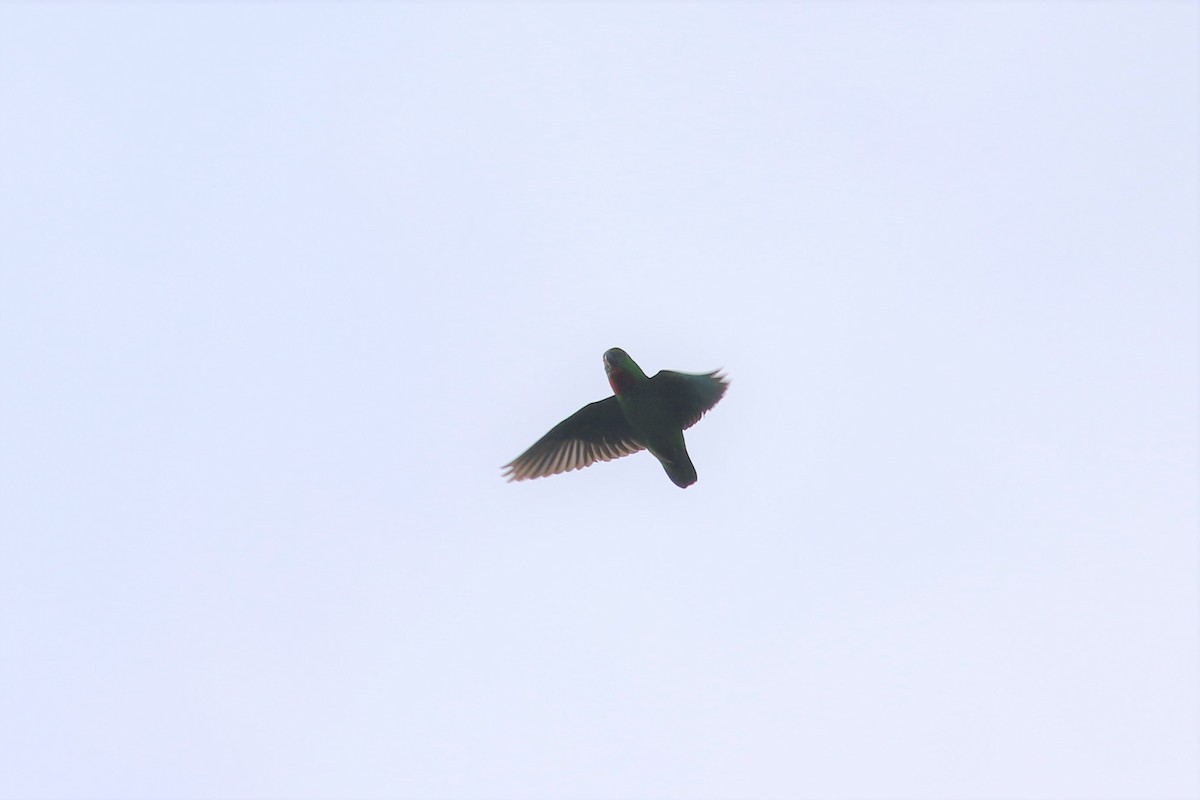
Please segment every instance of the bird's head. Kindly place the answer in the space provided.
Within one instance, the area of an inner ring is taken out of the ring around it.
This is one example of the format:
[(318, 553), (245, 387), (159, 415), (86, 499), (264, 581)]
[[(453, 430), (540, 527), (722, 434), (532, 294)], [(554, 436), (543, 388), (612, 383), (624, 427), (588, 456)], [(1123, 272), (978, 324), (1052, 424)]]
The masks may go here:
[(646, 376), (641, 369), (624, 350), (617, 348), (611, 348), (604, 353), (603, 359), (607, 376), (614, 393), (618, 396), (634, 386), (637, 382), (646, 380)]
[(607, 374), (611, 374), (614, 370), (618, 369), (627, 363), (632, 361), (626, 352), (619, 348), (611, 348), (604, 353), (603, 358), (604, 363)]

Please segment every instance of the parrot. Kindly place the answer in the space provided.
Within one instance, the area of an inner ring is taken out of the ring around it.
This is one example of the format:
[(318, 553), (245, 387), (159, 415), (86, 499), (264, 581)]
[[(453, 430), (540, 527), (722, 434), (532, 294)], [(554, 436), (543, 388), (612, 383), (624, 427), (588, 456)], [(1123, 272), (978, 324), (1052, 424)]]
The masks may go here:
[(598, 461), (608, 461), (646, 449), (660, 461), (667, 475), (677, 487), (686, 488), (697, 482), (697, 473), (686, 448), (683, 431), (693, 425), (723, 397), (730, 383), (720, 369), (704, 374), (694, 374), (663, 370), (649, 378), (624, 350), (612, 347), (603, 354), (603, 363), (613, 395), (585, 406), (555, 426), (522, 454), (501, 469), (509, 482), (543, 477), (584, 468)]

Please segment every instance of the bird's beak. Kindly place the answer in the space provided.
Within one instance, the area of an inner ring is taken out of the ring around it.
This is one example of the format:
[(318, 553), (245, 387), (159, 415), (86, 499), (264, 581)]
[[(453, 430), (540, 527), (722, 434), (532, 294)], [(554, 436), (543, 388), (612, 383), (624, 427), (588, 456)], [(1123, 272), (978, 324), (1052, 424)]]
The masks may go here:
[(618, 348), (612, 348), (604, 353), (603, 360), (607, 374), (611, 374), (613, 370), (618, 369), (621, 362), (621, 357), (625, 354)]

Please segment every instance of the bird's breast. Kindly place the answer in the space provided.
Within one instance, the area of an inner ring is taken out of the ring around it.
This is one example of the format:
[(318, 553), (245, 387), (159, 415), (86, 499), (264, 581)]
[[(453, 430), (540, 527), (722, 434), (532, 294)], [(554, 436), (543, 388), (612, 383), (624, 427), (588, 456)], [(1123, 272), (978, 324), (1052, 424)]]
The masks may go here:
[(615, 395), (619, 397), (630, 394), (636, 385), (636, 379), (625, 370), (615, 369), (608, 374), (608, 379), (611, 387)]

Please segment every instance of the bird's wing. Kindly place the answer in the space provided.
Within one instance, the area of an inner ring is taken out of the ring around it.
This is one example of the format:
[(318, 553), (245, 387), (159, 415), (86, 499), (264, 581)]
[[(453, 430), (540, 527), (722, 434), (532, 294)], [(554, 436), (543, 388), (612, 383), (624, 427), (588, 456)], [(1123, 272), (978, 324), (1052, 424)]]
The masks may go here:
[(700, 420), (702, 416), (720, 400), (728, 387), (728, 381), (718, 370), (707, 374), (691, 374), (662, 370), (650, 379), (650, 385), (660, 397), (665, 399), (680, 429), (687, 429)]
[(630, 428), (615, 396), (588, 404), (553, 428), (526, 451), (504, 467), (504, 475), (510, 481), (542, 477), (583, 468), (597, 461), (607, 461), (635, 453), (644, 448)]

